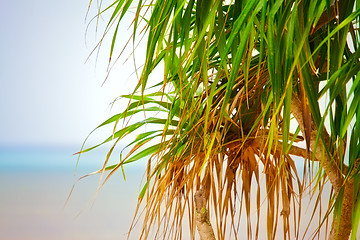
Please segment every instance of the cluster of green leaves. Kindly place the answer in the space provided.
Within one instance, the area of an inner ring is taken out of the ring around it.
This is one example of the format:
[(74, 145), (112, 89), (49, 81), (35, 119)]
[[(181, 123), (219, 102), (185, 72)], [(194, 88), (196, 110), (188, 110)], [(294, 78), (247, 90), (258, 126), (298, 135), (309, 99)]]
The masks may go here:
[[(116, 26), (112, 39), (110, 57), (114, 54), (119, 25), (128, 12), (135, 8), (133, 40), (138, 35), (140, 25), (145, 23), (145, 33), (147, 37), (146, 55), (141, 75), (133, 93), (122, 97), (129, 99), (129, 104), (125, 111), (114, 116), (97, 127), (114, 124), (114, 131), (108, 139), (98, 145), (81, 151), (86, 152), (110, 141), (114, 142), (102, 171), (110, 171), (109, 176), (125, 164), (148, 157), (147, 181), (140, 195), (141, 201), (146, 200), (142, 238), (147, 239), (153, 226), (158, 221), (157, 234), (163, 231), (164, 237), (171, 239), (181, 238), (181, 228), (185, 209), (189, 209), (190, 234), (194, 239), (195, 231), (192, 200), (195, 190), (202, 187), (211, 201), (219, 239), (225, 239), (228, 230), (237, 236), (242, 204), (244, 198), (248, 223), (248, 236), (253, 234), (250, 217), (251, 207), (251, 189), (257, 186), (256, 208), (260, 209), (260, 188), (265, 187), (267, 206), (267, 237), (273, 239), (277, 230), (280, 203), (282, 208), (284, 238), (291, 238), (289, 216), (293, 216), (295, 236), (299, 237), (300, 212), (296, 212), (298, 201), (297, 196), (302, 194), (305, 182), (299, 176), (292, 155), (304, 156), (303, 152), (308, 152), (307, 158), (314, 159), (315, 151), (310, 155), (312, 130), (318, 130), (315, 146), (321, 141), (324, 153), (341, 168), (345, 178), (353, 178), (358, 183), (360, 178), (353, 171), (360, 156), (360, 136), (359, 39), (358, 20), (360, 16), (359, 1), (349, 0), (331, 2), (327, 0), (270, 0), (225, 1), (221, 0), (154, 0), (148, 1), (116, 0), (99, 13), (112, 11), (105, 33), (112, 26)], [(117, 143), (127, 135), (144, 126), (154, 124), (161, 125), (160, 129), (139, 134), (127, 147), (131, 147), (130, 153), (117, 164), (108, 166), (107, 161)], [(164, 117), (152, 117), (118, 128), (118, 123), (144, 111), (149, 112), (164, 112)], [(162, 63), (165, 77), (157, 85), (156, 92), (147, 91), (149, 75)], [(360, 218), (360, 203), (355, 202), (353, 219), (354, 234)], [(302, 139), (297, 135), (301, 129), (308, 149), (300, 149), (292, 144)], [(294, 99), (301, 104), (301, 120), (296, 117), (292, 106)], [(320, 186), (326, 180), (320, 170), (315, 184)], [(258, 238), (260, 210), (258, 211), (255, 235)], [(323, 219), (328, 217), (333, 205), (332, 201)], [(262, 173), (266, 175), (266, 184), (262, 183), (260, 177)], [(358, 184), (354, 184), (354, 194), (358, 194)], [(295, 116), (295, 133), (291, 133)], [(290, 214), (290, 201), (295, 211)], [(241, 185), (241, 197), (236, 193)], [(298, 191), (293, 185), (294, 179), (298, 186)], [(161, 223), (165, 223), (164, 229), (160, 230)]]

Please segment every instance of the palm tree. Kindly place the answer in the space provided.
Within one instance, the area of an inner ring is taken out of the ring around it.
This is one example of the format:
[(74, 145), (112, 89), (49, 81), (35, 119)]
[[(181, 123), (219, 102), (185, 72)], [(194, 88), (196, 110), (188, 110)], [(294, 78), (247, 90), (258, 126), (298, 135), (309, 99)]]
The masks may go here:
[[(246, 221), (247, 238), (258, 238), (265, 227), (268, 239), (275, 239), (279, 231), (284, 239), (318, 238), (339, 239), (355, 239), (360, 217), (359, 187), (360, 131), (360, 63), (359, 36), (360, 2), (349, 0), (285, 0), (231, 0), (153, 0), (149, 1), (115, 0), (108, 7), (99, 10), (98, 18), (106, 12), (110, 13), (104, 36), (114, 27), (111, 43), (110, 59), (112, 58), (120, 24), (125, 14), (134, 12), (132, 39), (135, 46), (139, 35), (147, 37), (146, 56), (137, 85), (133, 92), (121, 97), (130, 99), (125, 111), (115, 115), (97, 127), (114, 124), (114, 130), (108, 139), (96, 146), (82, 149), (81, 154), (108, 142), (113, 142), (101, 173), (108, 173), (107, 179), (125, 164), (147, 158), (146, 182), (139, 196), (138, 213), (144, 218), (140, 239), (151, 239), (155, 236), (164, 239), (182, 239), (184, 222), (188, 222), (190, 239), (196, 239), (196, 226), (201, 239), (244, 239), (245, 231), (239, 221)], [(108, 165), (107, 160), (121, 139), (145, 126), (152, 126), (151, 131), (141, 132), (127, 147), (130, 152), (115, 165)], [(308, 193), (313, 202), (307, 227), (315, 222), (316, 226), (310, 234), (301, 225), (304, 213), (304, 198)], [(149, 75), (157, 68), (163, 68), (164, 78), (149, 87)], [(145, 118), (140, 121), (129, 121), (132, 117), (139, 114)]]

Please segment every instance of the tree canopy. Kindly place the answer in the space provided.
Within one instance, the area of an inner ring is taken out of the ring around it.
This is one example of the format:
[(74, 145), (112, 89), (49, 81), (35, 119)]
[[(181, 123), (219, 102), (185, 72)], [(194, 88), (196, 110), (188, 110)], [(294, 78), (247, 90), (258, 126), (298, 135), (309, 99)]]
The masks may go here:
[[(267, 239), (274, 239), (280, 234), (283, 239), (325, 237), (331, 239), (355, 239), (360, 218), (359, 185), (360, 134), (359, 31), (360, 2), (352, 0), (242, 0), (225, 1), (221, 0), (113, 0), (104, 8), (100, 8), (97, 18), (109, 12), (104, 37), (112, 27), (114, 32), (109, 38), (111, 60), (116, 53), (115, 47), (120, 34), (118, 30), (125, 14), (134, 14), (132, 44), (145, 37), (146, 45), (146, 56), (134, 91), (121, 97), (129, 99), (126, 110), (113, 116), (95, 129), (112, 124), (114, 130), (106, 140), (98, 145), (82, 149), (81, 154), (108, 142), (113, 143), (103, 167), (99, 172), (108, 172), (107, 179), (124, 165), (136, 161), (147, 161), (146, 183), (139, 196), (139, 211), (144, 208), (141, 239), (151, 239), (155, 236), (165, 239), (182, 239), (185, 235), (196, 239), (196, 224), (202, 240), (206, 239), (203, 234), (212, 228), (215, 239), (243, 239), (245, 231), (249, 239), (259, 238), (259, 231), (266, 232)], [(138, 133), (136, 139), (127, 145), (129, 153), (113, 166), (106, 162), (121, 139), (134, 132)], [(313, 200), (309, 217), (303, 228), (304, 208), (302, 198), (308, 194)], [(163, 78), (150, 85), (151, 73), (157, 68), (163, 69)], [(190, 231), (183, 233), (182, 228), (187, 220)], [(138, 121), (130, 121), (136, 114), (144, 118)], [(155, 126), (149, 131), (139, 131), (145, 126)], [(310, 224), (316, 224), (316, 228), (307, 233)], [(239, 224), (246, 220), (246, 230)], [(100, 38), (102, 43), (108, 38)]]

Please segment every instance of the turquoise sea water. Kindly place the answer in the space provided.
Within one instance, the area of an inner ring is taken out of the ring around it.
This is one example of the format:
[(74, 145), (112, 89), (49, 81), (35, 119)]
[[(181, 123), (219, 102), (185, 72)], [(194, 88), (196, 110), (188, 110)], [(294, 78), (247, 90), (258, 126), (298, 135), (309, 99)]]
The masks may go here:
[(68, 240), (77, 239), (101, 239), (105, 240), (120, 239), (125, 239), (125, 235), (130, 226), (137, 201), (137, 196), (141, 187), (141, 181), (144, 169), (139, 165), (126, 167), (126, 182), (120, 173), (112, 177), (97, 195), (95, 194), (99, 181), (99, 175), (92, 176), (84, 179), (77, 183), (71, 196), (65, 207), (64, 205), (72, 187), (78, 178), (85, 174), (96, 170), (100, 167), (106, 152), (101, 151), (88, 154), (80, 159), (78, 170), (74, 177), (77, 157), (72, 155), (77, 149), (67, 148), (0, 148), (0, 240), (51, 240), (64, 239)]
[[(106, 240), (121, 240), (126, 239), (126, 235), (131, 224), (137, 201), (137, 197), (142, 187), (142, 180), (145, 167), (143, 163), (136, 163), (125, 167), (126, 181), (124, 179), (121, 172), (112, 176), (97, 195), (96, 191), (99, 183), (99, 175), (90, 176), (78, 182), (78, 178), (100, 168), (106, 156), (106, 151), (96, 151), (83, 155), (80, 159), (77, 171), (75, 176), (76, 156), (71, 155), (79, 149), (73, 148), (0, 148), (0, 240), (93, 240), (97, 239)], [(304, 206), (303, 222), (300, 232), (305, 231), (311, 212), (308, 208)], [(64, 205), (72, 187), (75, 182), (77, 182), (68, 203)], [(311, 233), (316, 227), (316, 219), (311, 226), (307, 236), (311, 237)], [(260, 230), (260, 236), (266, 238), (266, 231), (265, 227)], [(136, 229), (130, 240), (138, 240)], [(309, 200), (305, 197), (304, 202)]]

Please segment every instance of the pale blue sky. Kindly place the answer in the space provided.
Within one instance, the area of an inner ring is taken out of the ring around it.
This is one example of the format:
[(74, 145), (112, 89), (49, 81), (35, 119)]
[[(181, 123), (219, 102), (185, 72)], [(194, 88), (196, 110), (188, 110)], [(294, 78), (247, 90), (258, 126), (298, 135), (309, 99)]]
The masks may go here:
[[(82, 141), (91, 130), (117, 110), (109, 112), (109, 104), (116, 96), (126, 93), (129, 83), (129, 77), (133, 71), (132, 62), (126, 67), (122, 67), (121, 62), (102, 88), (101, 85), (106, 74), (106, 66), (108, 58), (106, 46), (100, 55), (95, 70), (95, 56), (85, 65), (85, 61), (95, 44), (95, 25), (91, 25), (85, 42), (85, 32), (87, 24), (85, 18), (88, 4), (88, 0), (66, 0), (60, 1), (30, 0), (19, 0), (15, 1), (4, 1), (2, 5), (2, 12), (0, 16), (0, 122), (0, 146), (43, 146), (80, 145)], [(97, 40), (101, 39), (99, 31)], [(89, 16), (94, 16), (94, 10)]]

